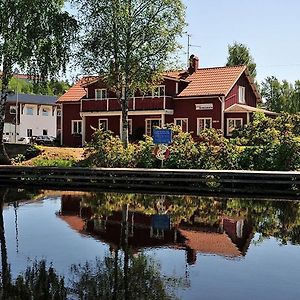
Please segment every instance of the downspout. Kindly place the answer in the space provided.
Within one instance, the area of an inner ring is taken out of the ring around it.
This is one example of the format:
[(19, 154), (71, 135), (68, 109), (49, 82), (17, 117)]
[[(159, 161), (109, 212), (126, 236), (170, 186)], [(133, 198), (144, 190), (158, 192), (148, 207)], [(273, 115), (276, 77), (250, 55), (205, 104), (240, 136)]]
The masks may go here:
[(62, 147), (63, 143), (63, 104), (60, 104), (61, 113), (60, 120), (61, 125), (60, 123), (61, 131), (60, 140), (60, 144)]
[(221, 103), (221, 131), (223, 132), (223, 136), (225, 133), (224, 128), (225, 112), (225, 96), (220, 97), (220, 96), (218, 97)]

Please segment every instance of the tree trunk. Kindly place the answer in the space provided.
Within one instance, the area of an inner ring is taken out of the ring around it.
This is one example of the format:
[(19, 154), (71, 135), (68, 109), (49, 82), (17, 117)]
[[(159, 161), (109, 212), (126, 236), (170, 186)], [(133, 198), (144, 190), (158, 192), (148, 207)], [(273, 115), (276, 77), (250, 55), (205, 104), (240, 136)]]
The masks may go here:
[(8, 87), (10, 76), (8, 75), (9, 67), (4, 57), (3, 65), (2, 82), (1, 90), (0, 109), (0, 165), (3, 165), (10, 164), (10, 160), (6, 152), (5, 146), (3, 142), (3, 136), (5, 117), (5, 110), (7, 99), (8, 91)]
[(122, 141), (125, 148), (127, 148), (129, 143), (128, 130), (128, 101), (125, 96), (125, 99), (122, 99)]
[(2, 274), (2, 278), (3, 298), (4, 300), (6, 296), (5, 296), (8, 292), (10, 288), (11, 278), (8, 262), (7, 252), (5, 234), (4, 225), (3, 212), (3, 208), (8, 190), (7, 189), (5, 190), (0, 190), (0, 231), (1, 251), (1, 256)]

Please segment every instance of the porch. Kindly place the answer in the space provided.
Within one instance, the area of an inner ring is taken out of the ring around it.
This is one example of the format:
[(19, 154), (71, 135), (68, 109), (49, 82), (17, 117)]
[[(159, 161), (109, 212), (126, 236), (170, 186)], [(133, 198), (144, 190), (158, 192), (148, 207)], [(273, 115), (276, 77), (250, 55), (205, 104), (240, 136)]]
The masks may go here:
[[(154, 97), (148, 96), (146, 97), (135, 97), (129, 99), (129, 111), (162, 110), (169, 109), (173, 109), (172, 97), (167, 96), (159, 97)], [(104, 99), (81, 99), (81, 112), (93, 112), (114, 111), (121, 111), (121, 106), (116, 98), (108, 98)]]

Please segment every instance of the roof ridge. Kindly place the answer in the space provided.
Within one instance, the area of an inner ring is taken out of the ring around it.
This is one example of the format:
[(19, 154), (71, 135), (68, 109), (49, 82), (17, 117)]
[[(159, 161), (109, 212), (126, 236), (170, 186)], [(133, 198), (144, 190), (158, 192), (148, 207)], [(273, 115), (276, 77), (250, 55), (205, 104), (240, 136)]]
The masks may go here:
[(235, 68), (246, 67), (246, 65), (241, 64), (243, 65), (228, 66), (221, 66), (209, 67), (199, 68), (198, 70), (213, 69), (222, 69), (231, 68)]

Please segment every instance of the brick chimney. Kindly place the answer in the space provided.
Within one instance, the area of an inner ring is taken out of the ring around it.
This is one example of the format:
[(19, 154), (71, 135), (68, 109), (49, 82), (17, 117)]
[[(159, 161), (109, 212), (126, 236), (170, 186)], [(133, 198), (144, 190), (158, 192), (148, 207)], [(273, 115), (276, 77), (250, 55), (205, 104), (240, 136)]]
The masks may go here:
[(192, 54), (190, 57), (189, 62), (189, 66), (188, 70), (189, 74), (193, 74), (195, 71), (196, 73), (199, 67), (199, 58)]

